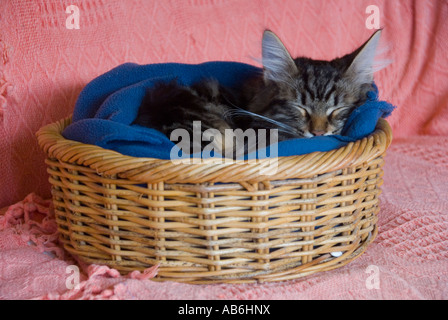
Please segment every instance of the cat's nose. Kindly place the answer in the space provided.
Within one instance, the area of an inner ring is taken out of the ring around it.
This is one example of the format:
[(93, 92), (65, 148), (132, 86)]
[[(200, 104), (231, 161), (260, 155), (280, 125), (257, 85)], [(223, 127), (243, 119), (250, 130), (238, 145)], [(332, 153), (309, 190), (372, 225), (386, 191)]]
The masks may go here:
[(316, 136), (323, 136), (325, 133), (325, 131), (312, 131), (312, 133)]

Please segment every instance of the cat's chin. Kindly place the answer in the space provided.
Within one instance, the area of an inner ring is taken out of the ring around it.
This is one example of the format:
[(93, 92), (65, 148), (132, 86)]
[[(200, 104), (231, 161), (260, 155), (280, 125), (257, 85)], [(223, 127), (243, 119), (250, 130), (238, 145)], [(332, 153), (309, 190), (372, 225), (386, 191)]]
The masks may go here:
[(304, 132), (303, 136), (306, 138), (311, 138), (316, 136), (314, 135), (309, 132)]
[[(318, 137), (316, 136), (318, 135), (315, 135), (309, 132), (306, 132), (302, 135), (306, 138)], [(332, 132), (327, 132), (324, 134), (320, 136), (330, 136), (339, 134), (340, 133)]]

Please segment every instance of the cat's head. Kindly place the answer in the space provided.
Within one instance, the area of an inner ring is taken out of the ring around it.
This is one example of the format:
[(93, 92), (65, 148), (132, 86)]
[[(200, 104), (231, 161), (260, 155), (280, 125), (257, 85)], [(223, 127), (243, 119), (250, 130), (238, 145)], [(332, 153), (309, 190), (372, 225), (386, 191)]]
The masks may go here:
[(353, 110), (365, 102), (367, 92), (373, 89), (374, 58), (381, 33), (381, 29), (374, 33), (363, 45), (353, 52), (342, 57), (329, 61), (314, 60), (307, 58), (299, 58), (293, 59), (287, 49), (276, 35), (268, 30), (263, 33), (262, 50), (264, 77), (265, 84), (277, 86), (280, 92), (280, 98), (284, 103), (282, 112), (287, 113), (291, 118), (287, 125), (293, 125), (302, 136), (309, 137), (325, 135), (340, 134), (348, 117)]

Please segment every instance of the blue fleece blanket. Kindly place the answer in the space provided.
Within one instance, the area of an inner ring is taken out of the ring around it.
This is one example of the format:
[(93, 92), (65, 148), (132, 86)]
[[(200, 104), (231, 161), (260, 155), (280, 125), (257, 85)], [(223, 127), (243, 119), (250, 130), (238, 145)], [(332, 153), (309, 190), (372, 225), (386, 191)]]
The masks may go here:
[[(157, 81), (169, 81), (175, 79), (181, 84), (189, 85), (204, 78), (215, 78), (225, 86), (237, 86), (249, 76), (261, 72), (260, 68), (245, 64), (233, 62), (208, 62), (203, 64), (193, 65), (172, 63), (143, 65), (128, 63), (121, 65), (98, 77), (89, 83), (80, 94), (76, 103), (72, 118), (72, 123), (62, 132), (65, 138), (114, 150), (126, 155), (138, 157), (147, 157), (163, 159), (171, 159), (172, 154), (182, 157), (176, 144), (163, 134), (157, 130), (132, 124), (138, 112), (139, 107), (147, 89), (152, 87)], [(380, 117), (386, 117), (390, 115), (394, 108), (390, 103), (378, 100), (378, 90), (373, 91), (368, 93), (368, 101), (353, 112), (347, 122), (342, 135), (324, 136), (283, 141), (275, 145), (275, 153), (279, 156), (286, 156), (306, 154), (316, 151), (329, 151), (343, 146), (366, 136), (373, 132)], [(272, 157), (274, 149), (270, 150), (272, 146), (260, 153), (247, 156), (249, 157)], [(208, 157), (209, 155), (197, 154), (193, 157)]]

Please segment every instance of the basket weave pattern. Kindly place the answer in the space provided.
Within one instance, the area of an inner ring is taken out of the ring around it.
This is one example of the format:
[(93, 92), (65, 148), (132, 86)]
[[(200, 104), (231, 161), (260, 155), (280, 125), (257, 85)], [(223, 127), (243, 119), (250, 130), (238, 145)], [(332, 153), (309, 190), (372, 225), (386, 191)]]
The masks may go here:
[[(155, 280), (167, 280), (194, 283), (233, 282), (238, 283), (288, 280), (343, 266), (361, 254), (377, 234), (377, 217), (385, 151), (391, 142), (391, 130), (386, 121), (381, 119), (375, 132), (370, 136), (339, 149), (328, 152), (317, 152), (307, 155), (278, 158), (278, 171), (271, 176), (259, 175), (260, 168), (268, 165), (269, 158), (249, 164), (242, 161), (227, 163), (208, 162), (188, 164), (174, 164), (168, 160), (128, 157), (113, 151), (64, 139), (60, 133), (72, 122), (70, 117), (40, 129), (37, 134), (40, 146), (46, 152), (56, 218), (61, 240), (66, 250), (88, 263), (106, 264), (124, 273), (159, 265), (159, 271)], [(341, 252), (340, 256), (330, 253)]]

